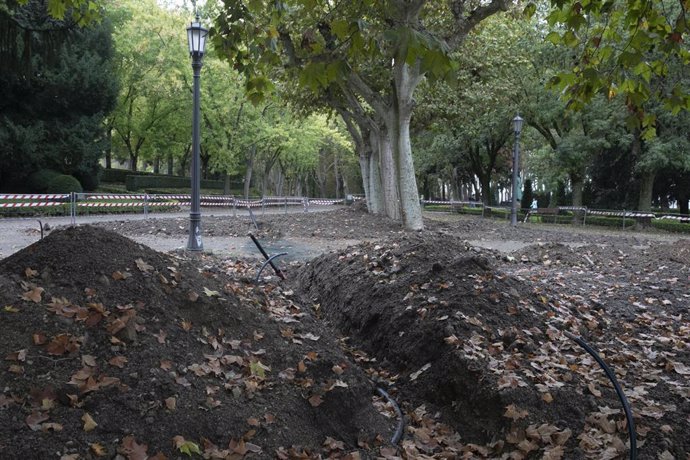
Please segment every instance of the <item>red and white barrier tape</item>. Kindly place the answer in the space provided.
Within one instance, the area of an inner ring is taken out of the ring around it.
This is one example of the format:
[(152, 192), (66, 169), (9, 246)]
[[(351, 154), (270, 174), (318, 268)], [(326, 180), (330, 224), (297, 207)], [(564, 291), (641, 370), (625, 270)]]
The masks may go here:
[(69, 204), (68, 202), (34, 202), (30, 203), (24, 202), (22, 203), (0, 203), (0, 208), (23, 208), (38, 207), (42, 207), (59, 206)]
[(16, 200), (14, 199), (26, 200), (33, 199), (46, 200), (69, 199), (71, 195), (67, 194), (0, 194), (0, 200)]

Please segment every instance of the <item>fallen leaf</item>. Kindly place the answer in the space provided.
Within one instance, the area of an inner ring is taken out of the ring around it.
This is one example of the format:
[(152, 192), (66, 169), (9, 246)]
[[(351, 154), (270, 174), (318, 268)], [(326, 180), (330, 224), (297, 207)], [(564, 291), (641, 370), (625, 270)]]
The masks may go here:
[(506, 410), (503, 416), (509, 418), (513, 420), (519, 420), (527, 417), (530, 413), (526, 410), (520, 410), (515, 404), (511, 404), (506, 406)]
[(94, 356), (90, 355), (82, 355), (82, 363), (87, 366), (94, 367), (96, 366), (96, 359)]
[(44, 333), (40, 332), (35, 332), (37, 333), (32, 334), (32, 339), (34, 344), (37, 345), (42, 345), (46, 343), (47, 339)]
[(10, 313), (18, 313), (20, 310), (14, 306), (8, 305), (4, 307), (4, 311)]
[(165, 399), (165, 404), (168, 409), (172, 411), (175, 411), (176, 409), (176, 398), (174, 397), (170, 397)]
[(312, 407), (317, 407), (323, 403), (323, 400), (321, 396), (317, 394), (313, 394), (308, 400)]
[(30, 279), (35, 277), (38, 275), (38, 271), (34, 270), (29, 267), (28, 266), (25, 270), (25, 276)]
[(101, 444), (97, 443), (93, 443), (89, 445), (91, 450), (97, 457), (101, 457), (106, 455), (107, 451), (106, 450)]
[(160, 329), (158, 334), (153, 334), (153, 336), (157, 338), (158, 343), (163, 344), (165, 344), (167, 334), (165, 331), (161, 330)]
[(81, 419), (84, 423), (83, 430), (87, 432), (91, 431), (97, 427), (98, 425), (92, 417), (87, 413), (85, 413), (81, 418)]
[(673, 362), (673, 368), (678, 374), (683, 375), (690, 375), (690, 366), (687, 366), (680, 362)]
[(133, 436), (130, 435), (125, 437), (122, 441), (122, 445), (118, 450), (119, 453), (126, 455), (127, 460), (145, 460), (148, 458), (147, 451), (148, 446), (145, 444), (138, 444)]
[(183, 330), (187, 331), (187, 332), (191, 330), (192, 326), (192, 325), (191, 321), (183, 320), (180, 323), (181, 326)]
[(124, 366), (128, 361), (127, 357), (121, 356), (116, 356), (112, 358), (107, 362), (111, 365), (119, 368), (123, 368)]
[(135, 262), (139, 270), (144, 273), (148, 273), (150, 271), (154, 269), (154, 267), (145, 262), (142, 258), (139, 258), (135, 260)]
[(188, 298), (191, 302), (195, 302), (199, 297), (199, 296), (200, 295), (193, 291), (190, 291), (188, 294)]
[(207, 289), (209, 288), (204, 287), (204, 292), (206, 296), (211, 297), (220, 297), (220, 292), (213, 290)]
[(587, 386), (587, 387), (592, 394), (597, 397), (601, 397), (602, 395), (601, 391), (596, 388), (593, 382), (590, 382)]
[(258, 427), (260, 426), (260, 422), (257, 418), (251, 417), (247, 419), (247, 423), (249, 426)]
[(11, 354), (6, 355), (5, 360), (10, 361), (14, 361), (25, 362), (26, 360), (27, 352), (26, 348), (18, 351), (10, 353)]
[(132, 276), (131, 273), (127, 272), (116, 271), (112, 273), (111, 277), (115, 280), (125, 280)]
[(344, 371), (342, 367), (338, 365), (334, 365), (332, 368), (333, 372), (338, 375), (342, 375)]
[(37, 431), (41, 429), (40, 424), (45, 421), (49, 419), (48, 415), (42, 412), (35, 411), (25, 418), (26, 423), (33, 431)]
[(201, 455), (202, 453), (198, 445), (192, 441), (188, 441), (182, 436), (179, 435), (172, 438), (176, 448), (181, 452), (190, 456), (193, 454)]
[(44, 289), (40, 287), (36, 287), (24, 293), (23, 292), (22, 297), (24, 300), (31, 301), (35, 303), (40, 303), (42, 299), (42, 294), (44, 291)]

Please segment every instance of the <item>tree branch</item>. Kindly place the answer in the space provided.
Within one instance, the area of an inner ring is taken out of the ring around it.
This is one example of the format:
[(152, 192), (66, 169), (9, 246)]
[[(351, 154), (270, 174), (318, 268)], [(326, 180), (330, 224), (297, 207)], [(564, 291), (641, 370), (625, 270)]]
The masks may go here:
[(508, 0), (492, 0), (490, 3), (482, 5), (465, 14), (465, 9), (467, 0), (452, 0), (450, 7), (455, 19), (457, 29), (446, 39), (450, 46), (453, 48), (460, 44), (473, 28), (483, 20), (496, 13), (508, 10)]

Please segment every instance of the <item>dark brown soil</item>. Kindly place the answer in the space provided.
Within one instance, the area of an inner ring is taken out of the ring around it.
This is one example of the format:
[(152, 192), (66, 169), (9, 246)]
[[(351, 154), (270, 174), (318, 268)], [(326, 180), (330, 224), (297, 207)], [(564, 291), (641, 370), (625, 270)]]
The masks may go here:
[[(174, 437), (181, 436), (207, 453), (224, 452), (229, 458), (272, 457), (280, 448), (343, 453), (361, 451), (361, 456), (390, 438), (392, 423), (378, 412), (371, 400), (376, 388), (341, 350), (332, 335), (291, 299), (292, 294), (273, 284), (255, 285), (246, 278), (249, 267), (240, 262), (220, 263), (204, 259), (182, 260), (160, 254), (109, 231), (84, 226), (58, 231), (0, 263), (2, 334), (0, 345), (6, 362), (0, 378), (1, 449), (5, 458), (53, 458), (71, 454), (90, 459), (100, 453), (109, 459), (119, 453), (128, 458), (145, 458), (131, 453), (133, 442), (148, 446), (148, 456), (160, 453), (170, 458), (181, 457), (181, 450), (174, 446)], [(89, 415), (97, 425), (92, 429), (84, 423)], [(322, 446), (329, 437), (337, 444)]]
[[(393, 222), (353, 210), (259, 218), (259, 232), (248, 219), (204, 218), (205, 234), (241, 236), (252, 230), (263, 240), (309, 237), (315, 246), (360, 239), (364, 242), (299, 263), (282, 264), (289, 281), (272, 276), (253, 283), (258, 261), (160, 254), (107, 230), (111, 228), (130, 236), (184, 232), (185, 224), (171, 220), (114, 223), (62, 230), (0, 262), (0, 296), (3, 333), (0, 343), (5, 360), (0, 399), (0, 447), (5, 458), (95, 458), (102, 448), (104, 457), (138, 458), (137, 446), (148, 445), (147, 454), (177, 458), (196, 446), (210, 458), (408, 458), (611, 459), (628, 457), (626, 421), (613, 388), (594, 360), (562, 332), (578, 334), (598, 350), (616, 373), (635, 414), (639, 459), (690, 459), (690, 445), (685, 432), (690, 423), (690, 293), (690, 241), (664, 235), (534, 226), (510, 227), (503, 222), (438, 214), (426, 222), (427, 230), (408, 234)], [(387, 444), (397, 421), (392, 408), (374, 395), (377, 386), (388, 391), (403, 407), (406, 425), (398, 451)], [(511, 253), (475, 247), (466, 241), (513, 245)], [(99, 425), (90, 429), (87, 414)]]

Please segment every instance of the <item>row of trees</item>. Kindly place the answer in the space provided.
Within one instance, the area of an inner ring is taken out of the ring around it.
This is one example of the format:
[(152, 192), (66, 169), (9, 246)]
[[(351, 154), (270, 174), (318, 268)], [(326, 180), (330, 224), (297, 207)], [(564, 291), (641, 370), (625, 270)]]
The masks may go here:
[[(190, 163), (191, 71), (186, 49), (185, 25), (192, 13), (163, 7), (154, 0), (107, 2), (98, 21), (83, 29), (68, 8), (65, 16), (57, 20), (47, 8), (52, 2), (32, 0), (25, 5), (14, 3), (0, 13), (10, 33), (1, 35), (7, 41), (2, 47), (13, 66), (4, 68), (1, 74), (3, 97), (0, 125), (0, 141), (6, 146), (0, 154), (0, 189), (21, 191), (32, 172), (47, 169), (77, 176), (86, 188), (95, 187), (100, 161), (104, 160), (105, 168), (123, 165), (135, 171), (143, 168), (180, 175), (187, 174)], [(232, 178), (243, 181), (244, 193), (332, 195), (361, 190), (358, 186), (356, 163), (343, 123), (324, 113), (299, 114), (275, 94), (258, 104), (249, 103), (244, 94), (244, 78), (209, 50), (204, 61), (202, 93), (202, 139), (201, 158), (204, 177)], [(19, 38), (31, 41), (10, 48)], [(91, 1), (81, 6), (88, 11)], [(26, 58), (31, 66), (23, 67)]]
[[(207, 2), (201, 14), (213, 20), (212, 47), (205, 55), (202, 84), (202, 167), (204, 176), (243, 178), (245, 195), (251, 187), (264, 194), (341, 194), (346, 190), (365, 192), (369, 209), (400, 220), (410, 229), (422, 228), (418, 194), (481, 198), (487, 204), (495, 202), (498, 190), (509, 188), (513, 135), (510, 121), (518, 111), (525, 119), (522, 171), (543, 201), (570, 200), (567, 204), (648, 209), (654, 200), (676, 201), (687, 211), (690, 163), (685, 129), (689, 101), (684, 66), (690, 56), (683, 41), (687, 20), (677, 4), (660, 0), (641, 0), (640, 8), (626, 8), (601, 0), (528, 4), (522, 8), (506, 0), (488, 2), (407, 0), (333, 2), (329, 0)], [(107, 168), (117, 160), (136, 170), (145, 165), (159, 172), (186, 174), (190, 156), (191, 75), (183, 28), (192, 12), (160, 7), (155, 0), (108, 2), (98, 11), (96, 0), (29, 0), (25, 5), (3, 0), (0, 20), (8, 32), (0, 37), (0, 54), (13, 65), (3, 69), (0, 132), (0, 188), (9, 189), (36, 169), (49, 168), (81, 177), (93, 177), (99, 159), (104, 156)], [(87, 16), (100, 11), (100, 23)], [(82, 29), (87, 20), (97, 25)]]

